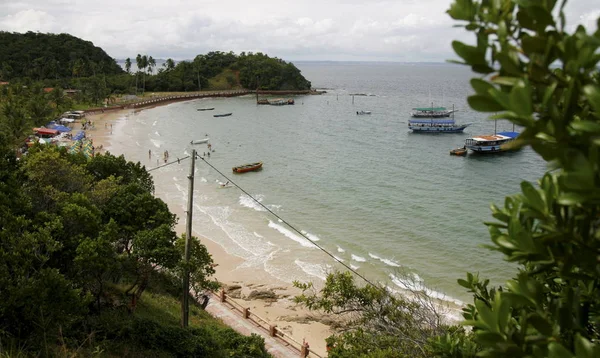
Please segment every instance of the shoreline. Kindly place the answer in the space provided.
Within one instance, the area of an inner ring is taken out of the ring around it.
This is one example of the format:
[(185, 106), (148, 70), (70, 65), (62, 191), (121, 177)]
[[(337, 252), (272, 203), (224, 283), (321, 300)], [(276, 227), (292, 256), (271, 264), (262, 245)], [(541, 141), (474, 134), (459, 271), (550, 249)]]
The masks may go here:
[[(326, 352), (325, 339), (333, 333), (329, 326), (319, 321), (328, 321), (321, 313), (311, 311), (293, 302), (293, 297), (302, 292), (286, 282), (276, 279), (267, 272), (260, 269), (249, 269), (240, 267), (246, 260), (229, 253), (221, 245), (207, 237), (194, 234), (206, 247), (216, 265), (214, 278), (221, 283), (229, 296), (242, 306), (249, 308), (252, 313), (259, 316), (299, 342), (306, 340), (316, 352)], [(111, 151), (111, 141), (119, 129), (116, 121), (121, 118), (126, 118), (139, 111), (172, 103), (177, 101), (163, 101), (143, 108), (111, 110), (87, 115), (87, 120), (94, 123), (94, 128), (86, 130), (86, 135), (91, 138), (98, 153), (110, 152), (114, 155), (124, 155), (127, 160), (128, 153), (116, 153)], [(172, 213), (176, 214), (178, 219), (175, 229), (179, 235), (185, 232), (185, 210), (169, 201), (161, 192), (154, 195), (165, 201)], [(81, 123), (76, 123), (73, 130), (81, 129)], [(256, 296), (266, 297), (258, 300)]]

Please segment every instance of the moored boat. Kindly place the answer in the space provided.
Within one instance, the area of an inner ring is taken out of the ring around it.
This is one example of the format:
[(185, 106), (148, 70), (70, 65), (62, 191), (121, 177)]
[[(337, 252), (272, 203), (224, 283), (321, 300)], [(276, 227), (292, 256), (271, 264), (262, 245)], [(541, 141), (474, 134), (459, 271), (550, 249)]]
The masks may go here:
[(449, 110), (444, 107), (435, 107), (423, 107), (413, 108), (413, 112), (411, 112), (411, 116), (417, 118), (440, 118), (449, 117), (450, 115), (458, 110), (453, 109)]
[(454, 119), (437, 119), (434, 118), (430, 119), (412, 119), (408, 121), (408, 128), (414, 132), (442, 133), (456, 133), (463, 132), (465, 128), (472, 124), (471, 123), (459, 124), (455, 123)]
[(262, 162), (255, 162), (257, 163), (253, 163), (237, 166), (232, 168), (233, 172), (238, 173), (243, 173), (251, 171), (255, 171), (261, 169), (263, 164)]
[(216, 108), (212, 107), (210, 108), (198, 108), (197, 111), (206, 111), (213, 110)]
[(490, 135), (481, 135), (472, 137), (465, 140), (465, 148), (469, 149), (476, 153), (491, 153), (504, 152), (510, 149), (506, 148), (506, 144), (514, 140), (520, 133), (512, 131), (508, 131), (506, 132), (500, 132), (496, 134)]
[(363, 110), (355, 112), (358, 114), (356, 115), (369, 115), (373, 112), (369, 111), (366, 111)]
[(463, 147), (464, 148), (458, 148), (450, 150), (450, 155), (461, 156), (465, 156), (467, 153), (467, 149)]
[(214, 117), (223, 117), (230, 116), (233, 114), (231, 113), (226, 113), (222, 114), (216, 114), (212, 116)]

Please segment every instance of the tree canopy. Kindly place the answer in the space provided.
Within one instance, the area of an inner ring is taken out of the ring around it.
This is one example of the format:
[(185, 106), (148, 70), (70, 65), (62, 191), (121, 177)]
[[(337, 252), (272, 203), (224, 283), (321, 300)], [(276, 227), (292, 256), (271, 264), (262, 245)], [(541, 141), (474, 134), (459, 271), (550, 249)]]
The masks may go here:
[(0, 80), (9, 81), (13, 79), (27, 77), (34, 80), (53, 79), (72, 77), (86, 77), (103, 74), (111, 75), (123, 73), (122, 69), (113, 58), (107, 55), (105, 51), (89, 42), (68, 34), (48, 34), (35, 32), (15, 33), (0, 31)]
[(108, 153), (88, 159), (79, 154), (73, 155), (62, 149), (37, 145), (31, 148), (27, 154), (17, 161), (11, 143), (3, 139), (0, 143), (0, 298), (0, 355), (17, 346), (15, 354), (53, 356), (58, 344), (64, 353), (70, 346), (99, 348), (119, 351), (119, 342), (125, 342), (129, 350), (138, 346), (175, 356), (203, 356), (226, 357), (235, 356), (268, 357), (261, 337), (241, 337), (228, 328), (217, 327), (201, 330), (194, 328), (185, 330), (174, 324), (148, 317), (169, 314), (154, 306), (141, 317), (135, 315), (145, 292), (151, 287), (155, 295), (157, 289), (169, 291), (175, 298), (183, 296), (182, 278), (184, 266), (191, 273), (192, 285), (197, 292), (219, 287), (211, 276), (215, 273), (211, 256), (197, 238), (192, 238), (192, 258), (188, 264), (184, 261), (183, 239), (174, 232), (176, 218), (162, 200), (153, 196), (153, 181), (144, 167)]

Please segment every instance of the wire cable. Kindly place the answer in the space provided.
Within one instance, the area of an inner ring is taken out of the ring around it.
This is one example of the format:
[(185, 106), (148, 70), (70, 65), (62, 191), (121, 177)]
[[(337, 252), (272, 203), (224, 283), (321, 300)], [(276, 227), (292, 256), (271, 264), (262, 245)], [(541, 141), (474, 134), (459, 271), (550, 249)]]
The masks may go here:
[(357, 276), (359, 277), (372, 286), (378, 288), (378, 286), (373, 283), (368, 279), (348, 265), (343, 262), (314, 241), (309, 238), (304, 234), (279, 216), (255, 198), (246, 191), (227, 176), (207, 161), (201, 156), (196, 156), (203, 161), (214, 170), (224, 177), (232, 184), (270, 213), (293, 230), (329, 256), (342, 265)]
[(167, 164), (162, 165), (149, 169), (147, 169), (147, 172), (150, 172), (154, 170), (162, 168), (168, 166), (172, 164), (178, 163), (178, 164), (182, 161), (191, 157), (189, 154), (188, 156), (181, 158), (176, 158), (178, 159), (171, 162), (165, 163)]

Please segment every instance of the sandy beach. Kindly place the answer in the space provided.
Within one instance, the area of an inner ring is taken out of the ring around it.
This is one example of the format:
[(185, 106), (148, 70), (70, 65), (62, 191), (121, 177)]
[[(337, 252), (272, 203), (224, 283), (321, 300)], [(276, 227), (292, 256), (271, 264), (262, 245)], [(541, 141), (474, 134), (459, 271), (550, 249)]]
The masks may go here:
[[(328, 318), (317, 312), (311, 312), (293, 302), (293, 297), (301, 292), (297, 289), (290, 287), (289, 283), (277, 280), (266, 272), (260, 272), (256, 269), (239, 268), (244, 260), (236, 256), (230, 255), (218, 244), (205, 237), (198, 237), (208, 249), (217, 265), (215, 277), (226, 289), (230, 297), (234, 297), (241, 306), (249, 308), (252, 313), (259, 316), (299, 342), (306, 340), (314, 351), (320, 354), (325, 354), (325, 338), (332, 334), (331, 328), (322, 322), (327, 322)], [(119, 110), (89, 115), (85, 118), (93, 123), (93, 128), (86, 131), (87, 137), (92, 139), (97, 152), (103, 153), (109, 150), (112, 154), (119, 155), (123, 154), (127, 159), (128, 153), (119, 153), (111, 151), (111, 139), (119, 128), (115, 123), (118, 119), (132, 114), (134, 110)], [(171, 202), (159, 192), (154, 193), (169, 205), (172, 212), (178, 216), (178, 222), (176, 228), (177, 234), (185, 233), (185, 214), (181, 208)], [(267, 293), (268, 299), (249, 299), (261, 293)], [(81, 130), (81, 123), (75, 123), (74, 130)], [(269, 292), (275, 293), (276, 298), (272, 298)]]

